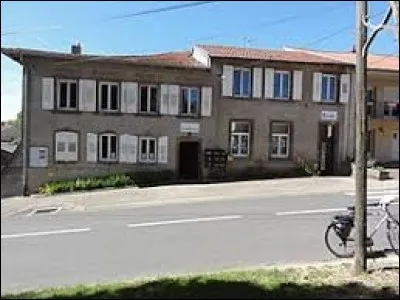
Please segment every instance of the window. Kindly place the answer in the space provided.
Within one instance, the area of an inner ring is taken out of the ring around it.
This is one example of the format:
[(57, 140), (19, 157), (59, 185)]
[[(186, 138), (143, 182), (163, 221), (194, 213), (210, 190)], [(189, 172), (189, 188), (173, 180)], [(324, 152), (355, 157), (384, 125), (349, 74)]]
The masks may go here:
[(242, 68), (235, 68), (233, 74), (233, 95), (235, 96), (244, 97), (248, 97), (250, 96), (251, 74), (250, 69)]
[(322, 87), (321, 91), (322, 91), (321, 97), (321, 101), (324, 102), (335, 102), (337, 97), (336, 94), (336, 75), (327, 74), (323, 74), (322, 77)]
[(145, 85), (140, 87), (140, 112), (151, 113), (157, 113), (158, 109), (158, 91), (157, 86), (147, 85)]
[(99, 96), (100, 110), (103, 111), (117, 111), (118, 109), (119, 103), (119, 87), (118, 83), (102, 82), (99, 85)]
[(63, 79), (57, 81), (57, 100), (58, 108), (61, 109), (66, 110), (70, 109), (73, 110), (77, 109), (77, 102), (78, 96), (77, 81), (75, 80), (69, 80)]
[(367, 116), (375, 117), (375, 93), (373, 88), (369, 88), (368, 87), (366, 96), (367, 106)]
[(274, 74), (274, 98), (281, 99), (289, 99), (290, 83), (290, 72), (286, 71), (275, 71)]
[(181, 114), (190, 115), (197, 115), (199, 110), (200, 94), (199, 90), (200, 89), (196, 88), (183, 87), (182, 89), (181, 98)]
[(100, 156), (99, 160), (102, 161), (116, 161), (117, 159), (117, 136), (114, 134), (103, 134), (101, 135), (100, 136), (100, 141), (99, 148)]
[(140, 162), (150, 163), (155, 162), (156, 162), (156, 138), (148, 137), (141, 137), (139, 138), (140, 152)]
[(249, 121), (234, 121), (231, 123), (230, 142), (230, 150), (232, 155), (236, 157), (245, 157), (249, 156), (249, 145), (250, 137), (251, 125)]
[(290, 124), (286, 122), (271, 122), (271, 158), (289, 158), (290, 133)]
[(77, 145), (78, 141), (78, 135), (76, 132), (60, 131), (61, 132), (56, 132), (55, 141), (55, 157), (56, 161), (77, 161), (78, 159), (78, 153), (77, 149), (78, 149)]
[(384, 104), (384, 117), (390, 119), (398, 119), (399, 117), (399, 103), (385, 101)]

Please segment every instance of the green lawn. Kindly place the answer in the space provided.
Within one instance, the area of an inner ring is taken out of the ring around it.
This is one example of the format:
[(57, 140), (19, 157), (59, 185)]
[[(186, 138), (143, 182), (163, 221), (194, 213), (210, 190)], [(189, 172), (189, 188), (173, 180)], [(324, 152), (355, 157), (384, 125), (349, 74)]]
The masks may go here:
[(365, 275), (357, 277), (352, 276), (351, 267), (347, 265), (337, 266), (278, 269), (261, 269), (215, 273), (198, 276), (187, 276), (167, 277), (145, 280), (137, 280), (129, 282), (93, 285), (84, 285), (27, 292), (13, 295), (3, 295), (1, 299), (283, 299), (292, 298), (303, 299), (307, 298), (316, 299), (344, 299), (348, 298), (359, 299), (363, 298), (398, 299), (399, 295), (399, 269), (376, 270)]

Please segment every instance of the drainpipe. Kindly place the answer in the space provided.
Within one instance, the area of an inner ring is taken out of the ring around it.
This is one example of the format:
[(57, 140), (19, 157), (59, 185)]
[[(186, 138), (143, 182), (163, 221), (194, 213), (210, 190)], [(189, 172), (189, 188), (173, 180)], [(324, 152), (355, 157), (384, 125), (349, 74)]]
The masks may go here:
[(23, 196), (29, 196), (28, 185), (28, 176), (27, 172), (28, 164), (28, 139), (27, 135), (28, 129), (28, 112), (27, 89), (27, 68), (24, 64), (23, 60), (23, 56), (21, 54), (20, 60), (23, 67), (22, 86), (22, 141), (23, 161), (22, 184), (22, 192)]

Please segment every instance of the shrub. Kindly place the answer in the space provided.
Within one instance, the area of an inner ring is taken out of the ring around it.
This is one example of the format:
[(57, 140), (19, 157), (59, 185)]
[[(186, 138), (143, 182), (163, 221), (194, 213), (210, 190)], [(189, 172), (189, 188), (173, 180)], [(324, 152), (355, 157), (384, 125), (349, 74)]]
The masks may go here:
[(175, 180), (175, 175), (174, 171), (170, 170), (163, 170), (159, 171), (138, 171), (133, 173), (129, 173), (128, 175), (136, 185), (140, 187), (144, 187), (155, 186), (165, 184), (170, 184), (174, 182)]
[(106, 187), (121, 187), (125, 186), (132, 185), (133, 181), (128, 175), (124, 174), (114, 174), (106, 176), (96, 177), (79, 178), (70, 180), (49, 182), (44, 184), (39, 187), (39, 193), (44, 194), (50, 195), (58, 193), (68, 192), (80, 190), (89, 190), (98, 189)]

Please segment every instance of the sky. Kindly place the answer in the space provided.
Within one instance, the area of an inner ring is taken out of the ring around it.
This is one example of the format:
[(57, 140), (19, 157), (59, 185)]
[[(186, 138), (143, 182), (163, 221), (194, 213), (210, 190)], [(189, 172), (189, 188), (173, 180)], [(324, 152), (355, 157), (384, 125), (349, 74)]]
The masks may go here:
[[(188, 50), (195, 44), (214, 44), (273, 49), (278, 49), (287, 46), (327, 50), (347, 51), (351, 49), (355, 40), (355, 1), (201, 1), (206, 4), (167, 11), (131, 16), (135, 13), (190, 3), (189, 1), (30, 1), (1, 1), (1, 47), (10, 47), (29, 48), (69, 52), (72, 43), (80, 42), (86, 54), (129, 54), (136, 55), (178, 50)], [(21, 67), (2, 54), (1, 59), (1, 121), (13, 119), (21, 109)], [(372, 53), (398, 55), (398, 46), (391, 31), (386, 30), (381, 32), (373, 42), (370, 51)], [(387, 1), (368, 1), (371, 16), (377, 15), (372, 21), (379, 22), (387, 7)]]

